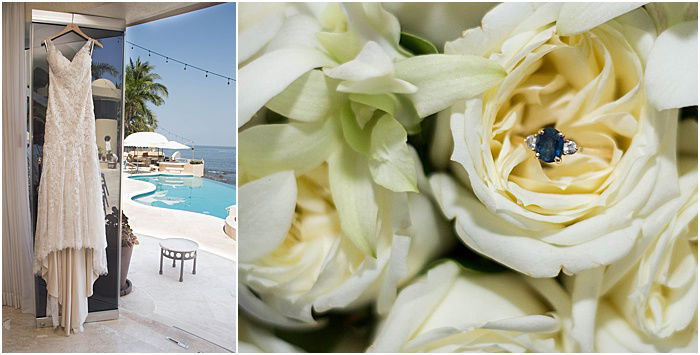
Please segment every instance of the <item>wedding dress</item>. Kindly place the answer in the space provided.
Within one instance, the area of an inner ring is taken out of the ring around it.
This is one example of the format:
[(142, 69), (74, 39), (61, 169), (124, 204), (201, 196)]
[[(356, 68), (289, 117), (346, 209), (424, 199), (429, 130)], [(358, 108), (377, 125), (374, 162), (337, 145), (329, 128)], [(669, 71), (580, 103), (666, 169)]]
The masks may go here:
[(86, 42), (70, 61), (48, 40), (46, 44), (49, 69), (49, 89), (43, 151), (43, 165), (38, 195), (34, 271), (47, 282), (47, 313), (52, 317), (54, 328), (59, 325), (59, 308), (62, 316), (60, 322), (66, 333), (81, 332), (88, 312), (87, 298), (91, 296), (93, 283), (102, 274), (107, 274), (105, 222), (105, 213), (103, 209), (97, 148), (95, 136), (95, 121), (91, 85), (92, 41)]

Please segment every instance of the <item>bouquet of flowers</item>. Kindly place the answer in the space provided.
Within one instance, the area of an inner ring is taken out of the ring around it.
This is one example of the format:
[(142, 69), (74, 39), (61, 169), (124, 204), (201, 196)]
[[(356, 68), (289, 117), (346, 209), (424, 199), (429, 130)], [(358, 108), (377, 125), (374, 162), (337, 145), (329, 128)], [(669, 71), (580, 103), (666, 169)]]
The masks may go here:
[(464, 351), (557, 352), (635, 352), (668, 351), (697, 352), (697, 139), (698, 65), (697, 3), (517, 3), (489, 4), (241, 3), (239, 9), (238, 117), (239, 131), (239, 351), (290, 352), (460, 352)]

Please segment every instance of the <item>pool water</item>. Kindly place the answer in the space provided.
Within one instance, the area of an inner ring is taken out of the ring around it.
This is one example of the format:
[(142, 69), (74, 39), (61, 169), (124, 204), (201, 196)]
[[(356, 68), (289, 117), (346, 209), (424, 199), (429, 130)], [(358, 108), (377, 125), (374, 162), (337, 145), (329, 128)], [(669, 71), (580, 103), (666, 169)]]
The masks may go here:
[(227, 208), (236, 203), (236, 191), (235, 186), (200, 177), (160, 174), (159, 175), (131, 176), (130, 179), (149, 182), (157, 187), (154, 191), (134, 196), (131, 200), (150, 206), (195, 212), (225, 219), (228, 214)]

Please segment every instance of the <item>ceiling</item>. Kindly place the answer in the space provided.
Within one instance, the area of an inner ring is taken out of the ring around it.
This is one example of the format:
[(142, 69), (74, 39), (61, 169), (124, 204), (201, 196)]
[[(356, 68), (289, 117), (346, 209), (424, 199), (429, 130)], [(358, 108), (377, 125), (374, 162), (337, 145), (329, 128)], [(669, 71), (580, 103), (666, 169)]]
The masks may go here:
[(124, 19), (127, 26), (132, 26), (209, 7), (221, 3), (217, 2), (29, 2), (25, 3), (28, 22), (31, 22), (31, 9), (73, 13)]

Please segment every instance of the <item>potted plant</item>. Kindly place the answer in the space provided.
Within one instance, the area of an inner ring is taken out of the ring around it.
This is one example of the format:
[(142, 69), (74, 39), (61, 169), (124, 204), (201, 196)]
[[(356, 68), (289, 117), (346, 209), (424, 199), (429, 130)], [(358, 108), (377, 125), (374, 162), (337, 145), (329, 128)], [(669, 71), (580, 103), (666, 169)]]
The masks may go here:
[(132, 289), (131, 281), (127, 279), (129, 267), (134, 245), (138, 245), (140, 243), (128, 223), (128, 218), (122, 211), (121, 251), (121, 263), (120, 278), (121, 282), (120, 289), (120, 296), (124, 296), (130, 293)]

